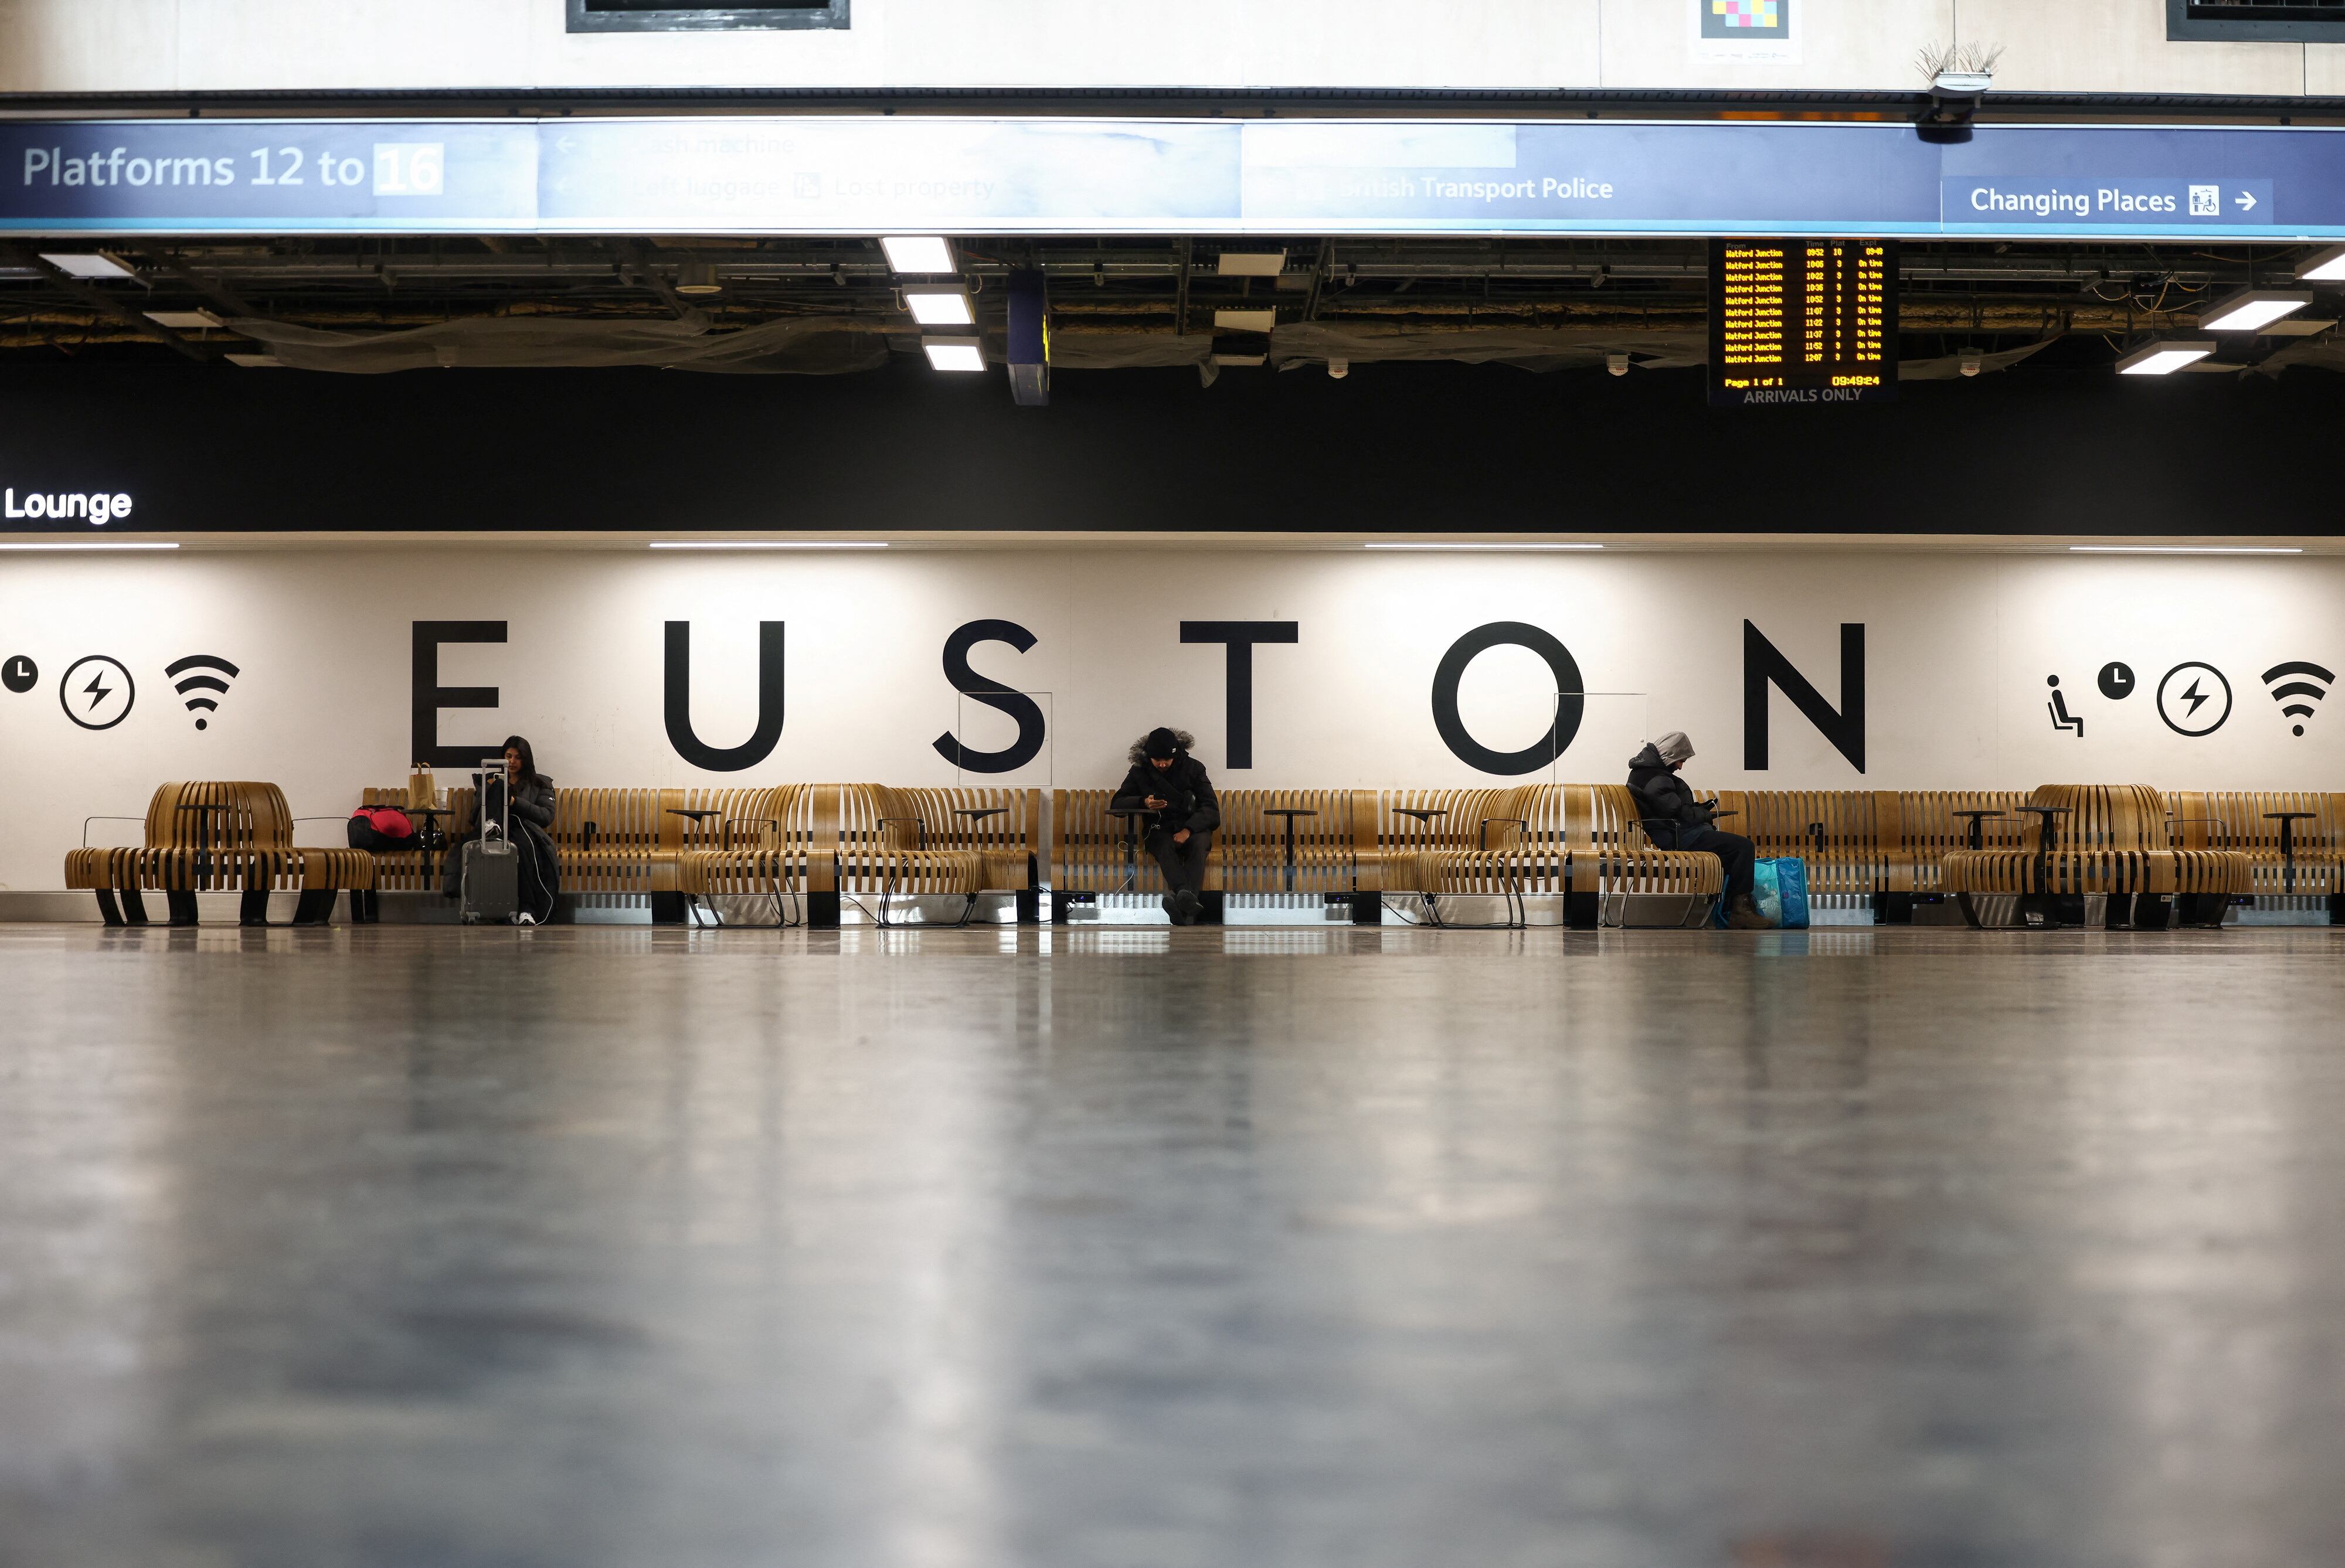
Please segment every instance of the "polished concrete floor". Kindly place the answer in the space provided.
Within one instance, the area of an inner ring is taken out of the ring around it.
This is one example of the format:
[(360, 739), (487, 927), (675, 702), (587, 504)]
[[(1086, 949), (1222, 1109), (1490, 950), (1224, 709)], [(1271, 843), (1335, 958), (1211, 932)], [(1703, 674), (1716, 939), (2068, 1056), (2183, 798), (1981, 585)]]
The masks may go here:
[(127, 932), (0, 926), (0, 1563), (10, 1568), (2302, 1568), (2345, 1559), (2345, 932), (1772, 934), (1210, 930), (709, 933), (632, 929)]

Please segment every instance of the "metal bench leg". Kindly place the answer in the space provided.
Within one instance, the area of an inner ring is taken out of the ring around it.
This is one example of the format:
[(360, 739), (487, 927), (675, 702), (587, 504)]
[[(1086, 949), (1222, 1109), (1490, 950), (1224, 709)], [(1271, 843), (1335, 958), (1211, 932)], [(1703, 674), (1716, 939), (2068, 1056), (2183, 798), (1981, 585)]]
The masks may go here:
[(1016, 922), (1020, 925), (1039, 925), (1041, 921), (1041, 890), (1029, 887), (1016, 891)]
[(195, 892), (186, 889), (166, 890), (166, 899), (168, 911), (168, 924), (173, 926), (196, 926), (198, 923), (198, 905)]
[(246, 926), (265, 926), (267, 923), (269, 889), (262, 887), (247, 887), (242, 893), (239, 904), (239, 925)]
[[(337, 890), (303, 888), (299, 893), (292, 924), (299, 926), (330, 926)], [(248, 892), (247, 900), (250, 900), (251, 895)], [(265, 915), (265, 894), (263, 908)]]
[(112, 889), (99, 888), (95, 890), (96, 898), (105, 925), (110, 927), (119, 927), (126, 925)]
[(130, 926), (142, 926), (150, 923), (141, 892), (134, 886), (121, 889), (120, 894), (126, 923)]

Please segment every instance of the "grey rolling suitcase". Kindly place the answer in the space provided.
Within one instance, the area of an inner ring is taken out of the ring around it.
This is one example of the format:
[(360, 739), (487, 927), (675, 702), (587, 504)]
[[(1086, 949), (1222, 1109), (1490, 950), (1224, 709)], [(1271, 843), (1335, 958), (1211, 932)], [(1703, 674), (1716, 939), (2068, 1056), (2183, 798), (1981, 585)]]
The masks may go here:
[(486, 785), (502, 772), (502, 756), (494, 771), (483, 767), (475, 776), (476, 814), (480, 819), (480, 834), (462, 845), (460, 914), (462, 923), (510, 923), (520, 911), (519, 857), (510, 835), (510, 787), (500, 791), (504, 806), (502, 820), (492, 824), (485, 815)]

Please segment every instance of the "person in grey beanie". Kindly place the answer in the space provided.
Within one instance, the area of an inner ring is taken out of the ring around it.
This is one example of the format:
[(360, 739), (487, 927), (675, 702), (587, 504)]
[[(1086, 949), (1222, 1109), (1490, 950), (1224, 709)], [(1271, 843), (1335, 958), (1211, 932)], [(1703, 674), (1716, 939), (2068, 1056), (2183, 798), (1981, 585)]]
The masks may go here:
[(1753, 900), (1755, 850), (1751, 839), (1715, 828), (1715, 802), (1701, 802), (1678, 775), (1678, 769), (1696, 755), (1691, 742), (1683, 732), (1670, 732), (1647, 745), (1629, 761), (1629, 788), (1639, 803), (1644, 833), (1658, 848), (1713, 854), (1724, 870), (1728, 926), (1735, 929), (1768, 929)]
[(1145, 845), (1162, 868), (1168, 890), (1162, 905), (1175, 925), (1194, 925), (1203, 907), (1202, 892), (1214, 831), (1221, 822), (1217, 798), (1203, 765), (1189, 754), (1193, 740), (1189, 733), (1159, 726), (1133, 744), (1129, 751), (1130, 771), (1111, 803), (1117, 811), (1147, 811)]

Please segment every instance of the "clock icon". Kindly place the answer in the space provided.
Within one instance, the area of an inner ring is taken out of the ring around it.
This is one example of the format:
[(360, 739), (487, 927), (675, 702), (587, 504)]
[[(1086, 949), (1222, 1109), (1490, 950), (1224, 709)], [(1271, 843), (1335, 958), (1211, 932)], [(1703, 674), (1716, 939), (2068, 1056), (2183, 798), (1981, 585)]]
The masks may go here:
[(2104, 666), (2099, 673), (2097, 680), (2098, 689), (2105, 697), (2111, 700), (2121, 700), (2132, 694), (2137, 685), (2135, 673), (2123, 662), (2111, 662)]
[(38, 683), (38, 668), (29, 657), (20, 654), (8, 658), (0, 667), (0, 683), (11, 693), (21, 694), (31, 691)]

